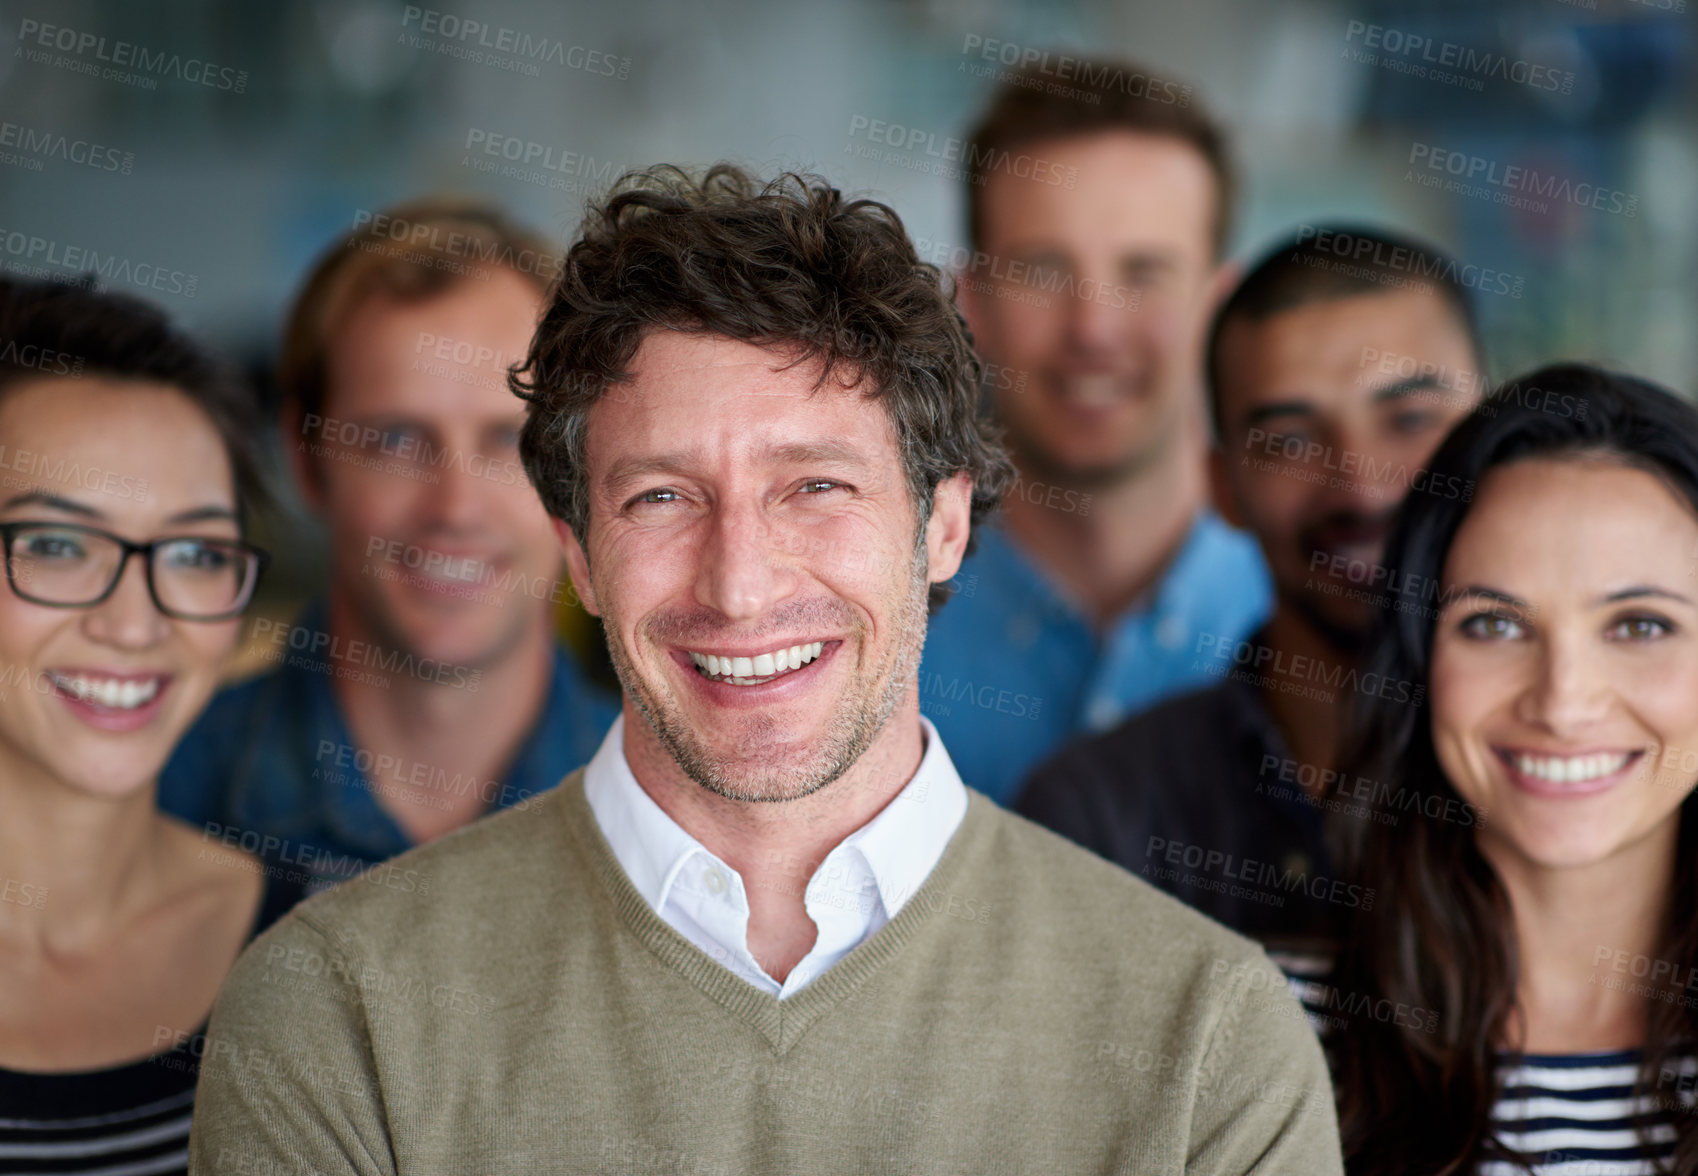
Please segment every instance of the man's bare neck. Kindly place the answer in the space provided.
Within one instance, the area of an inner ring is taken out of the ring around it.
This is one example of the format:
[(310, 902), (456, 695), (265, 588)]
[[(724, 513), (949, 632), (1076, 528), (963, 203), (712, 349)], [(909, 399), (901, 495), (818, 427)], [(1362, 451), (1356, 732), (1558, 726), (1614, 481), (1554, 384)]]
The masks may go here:
[[(1077, 488), (1075, 495), (1090, 495), (1087, 508), (1063, 508), (1014, 493), (1004, 503), (1005, 526), (1019, 546), (1102, 628), (1122, 614), (1157, 585), (1184, 543), (1199, 512), (1206, 504), (1206, 480), (1202, 453), (1175, 444), (1153, 464), (1118, 483), (1105, 487)], [(1022, 469), (1021, 477), (1027, 485), (1039, 479)]]
[[(494, 784), (542, 716), (552, 678), (554, 647), (547, 616), (540, 613), (534, 627), (506, 653), (461, 674), (382, 674), (380, 684), (352, 674), (335, 679), (334, 690), (357, 749), (369, 753), (371, 762), (392, 765), (369, 779), (377, 802), (416, 844), (457, 828), (488, 810)], [(329, 626), (334, 636), (372, 640), (349, 610), (338, 609), (333, 601)], [(457, 780), (461, 786), (445, 789), (443, 782)]]

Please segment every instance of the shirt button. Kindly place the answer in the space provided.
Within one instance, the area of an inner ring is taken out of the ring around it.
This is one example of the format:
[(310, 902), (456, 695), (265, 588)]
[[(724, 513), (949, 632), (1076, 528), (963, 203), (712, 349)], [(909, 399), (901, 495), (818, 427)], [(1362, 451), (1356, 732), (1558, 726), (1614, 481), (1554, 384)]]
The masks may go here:
[(1300, 852), (1293, 852), (1286, 855), (1283, 864), (1284, 871), (1305, 876), (1311, 867), (1309, 856)]
[(703, 884), (710, 893), (717, 895), (725, 893), (729, 887), (729, 880), (722, 869), (716, 866), (711, 866), (703, 873)]
[(1183, 617), (1178, 615), (1170, 615), (1163, 618), (1156, 627), (1155, 640), (1164, 649), (1173, 650), (1179, 648), (1183, 643), (1187, 635), (1187, 626)]
[(1019, 650), (1026, 650), (1033, 647), (1041, 636), (1039, 624), (1029, 615), (1018, 615), (1009, 621), (1006, 632), (1006, 639), (1010, 646)]
[(1092, 700), (1087, 709), (1087, 722), (1095, 731), (1102, 731), (1114, 725), (1121, 716), (1122, 712), (1120, 705), (1114, 699), (1105, 697)]

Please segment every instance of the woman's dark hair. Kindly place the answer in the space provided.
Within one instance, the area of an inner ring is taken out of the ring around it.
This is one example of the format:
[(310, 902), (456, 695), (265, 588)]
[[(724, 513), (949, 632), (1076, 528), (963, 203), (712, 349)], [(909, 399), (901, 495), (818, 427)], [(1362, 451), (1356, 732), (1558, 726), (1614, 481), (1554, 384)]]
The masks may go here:
[[(1436, 1026), (1404, 1026), (1365, 1020), (1334, 1043), (1341, 1125), (1348, 1170), (1355, 1176), (1462, 1173), (1489, 1159), (1531, 1163), (1497, 1140), (1492, 1122), (1503, 1042), (1523, 1040), (1516, 1002), (1520, 963), (1508, 893), (1478, 848), (1474, 825), (1433, 819), (1393, 824), (1354, 820), (1335, 827), (1346, 868), (1383, 897), (1371, 914), (1358, 913), (1336, 976), (1342, 992), (1371, 993), (1438, 1013)], [(1447, 438), (1433, 459), (1425, 489), (1410, 494), (1387, 544), (1388, 582), (1399, 586), (1379, 619), (1370, 654), (1371, 669), (1391, 680), (1428, 683), (1443, 567), (1478, 486), (1493, 469), (1529, 458), (1599, 460), (1649, 472), (1698, 513), (1698, 409), (1649, 382), (1580, 365), (1548, 366), (1500, 386)], [(1461, 799), (1440, 768), (1423, 708), (1370, 697), (1349, 720), (1340, 763), (1341, 779), (1371, 778), (1405, 810), (1437, 811)], [(1698, 965), (1698, 872), (1692, 869), (1698, 825), (1695, 792), (1680, 805), (1677, 870), (1658, 956), (1688, 968)], [(1698, 1039), (1698, 1013), (1685, 1003), (1654, 1000), (1635, 1096), (1650, 1094), (1670, 1050)], [(1673, 1172), (1698, 1173), (1698, 1119), (1682, 1117)]]
[[(823, 361), (822, 382), (836, 371), (863, 378), (892, 421), (908, 486), (924, 527), (938, 482), (963, 471), (972, 479), (972, 531), (998, 503), (1014, 472), (991, 427), (977, 412), (981, 366), (966, 326), (936, 268), (919, 259), (895, 211), (871, 200), (848, 200), (818, 177), (787, 174), (766, 183), (731, 165), (719, 164), (698, 178), (668, 165), (626, 174), (587, 212), (580, 236), (569, 250), (524, 364), (516, 367), (510, 383), (531, 405), (521, 437), (522, 462), (549, 512), (586, 537), (585, 444), (587, 413), (610, 385), (623, 380), (645, 334), (655, 329), (676, 329), (795, 349), (799, 358)], [(946, 586), (934, 584), (929, 595), (934, 609), (949, 594)]]
[(128, 295), (96, 291), (91, 285), (0, 279), (0, 396), (23, 381), (100, 376), (168, 385), (192, 400), (211, 421), (221, 437), (232, 468), (238, 519), (271, 501), (257, 454), (261, 420), (256, 396), (239, 374), (173, 325), (160, 309)]

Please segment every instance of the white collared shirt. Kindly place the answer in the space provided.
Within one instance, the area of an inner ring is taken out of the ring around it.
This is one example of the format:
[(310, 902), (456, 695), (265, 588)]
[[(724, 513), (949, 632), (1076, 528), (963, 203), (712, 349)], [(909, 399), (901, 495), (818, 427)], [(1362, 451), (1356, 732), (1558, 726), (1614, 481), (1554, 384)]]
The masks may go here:
[[(749, 983), (784, 999), (798, 991), (888, 922), (924, 882), (967, 812), (967, 792), (934, 726), (921, 716), (926, 747), (919, 768), (899, 794), (868, 822), (832, 849), (805, 885), (805, 909), (818, 931), (813, 947), (780, 984), (761, 969), (748, 948), (749, 907), (743, 879), (661, 809), (635, 779), (623, 750), (624, 717), (617, 718), (585, 772), (585, 796), (618, 862), (643, 899), (675, 930)], [(798, 868), (787, 883), (800, 887), (805, 883)]]

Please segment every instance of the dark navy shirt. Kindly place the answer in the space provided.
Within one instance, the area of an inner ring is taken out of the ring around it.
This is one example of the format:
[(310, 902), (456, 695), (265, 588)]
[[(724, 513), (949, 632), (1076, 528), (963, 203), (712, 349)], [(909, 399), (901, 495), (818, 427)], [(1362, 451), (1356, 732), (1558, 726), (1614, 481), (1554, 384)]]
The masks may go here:
[[(279, 667), (219, 692), (180, 743), (160, 776), (159, 807), (236, 847), (277, 859), (312, 876), (309, 890), (323, 889), (411, 848), (412, 842), (379, 802), (371, 784), (374, 778), (433, 785), (442, 792), (478, 791), (492, 811), (523, 804), (590, 760), (619, 710), (617, 699), (587, 681), (564, 650), (556, 647), (550, 684), (541, 717), (498, 779), (479, 780), (423, 762), (383, 762), (357, 746), (335, 696), (327, 662), (285, 646)], [(323, 602), (312, 605), (294, 628), (319, 633), (325, 631)]]
[(918, 691), (922, 712), (937, 726), (964, 782), (1006, 805), (1032, 770), (1070, 738), (1104, 730), (1165, 698), (1215, 682), (1235, 644), (1264, 622), (1271, 608), (1271, 586), (1263, 559), (1253, 540), (1209, 511), (1200, 513), (1178, 553), (1146, 599), (1102, 628), (1052, 583), (995, 521), (978, 532), (978, 547), (954, 579), (955, 593), (929, 622)]
[(1317, 769), (1294, 762), (1256, 687), (1230, 671), (1217, 686), (1170, 699), (1103, 734), (1073, 742), (1037, 770), (1015, 804), (1015, 810), (1125, 868), (1227, 926), (1278, 949), (1332, 941), (1357, 907), (1372, 909), (1372, 895), (1338, 876), (1324, 833), (1329, 802), (1302, 787)]

